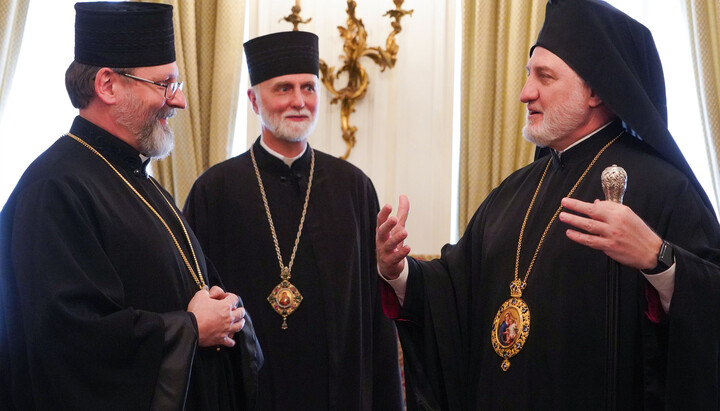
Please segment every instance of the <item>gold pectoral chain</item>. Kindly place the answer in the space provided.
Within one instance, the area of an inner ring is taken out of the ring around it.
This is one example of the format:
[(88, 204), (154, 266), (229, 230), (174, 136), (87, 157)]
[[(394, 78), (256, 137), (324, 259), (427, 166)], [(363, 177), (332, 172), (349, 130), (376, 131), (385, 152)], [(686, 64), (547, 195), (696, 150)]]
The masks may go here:
[(176, 237), (166, 222), (155, 209), (135, 188), (104, 156), (88, 143), (69, 132), (67, 135), (85, 147), (105, 162), (131, 190), (159, 220), (165, 228), (171, 237), (188, 270), (192, 276), (199, 289), (209, 289), (204, 280), (192, 243), (184, 224), (172, 205), (153, 178), (149, 177), (150, 181), (168, 205), (175, 216), (182, 230), (193, 258), (195, 265), (195, 270), (194, 270), (181, 247)]
[(301, 217), (291, 256), (287, 266), (284, 265), (275, 228), (272, 218), (265, 190), (255, 156), (253, 148), (250, 151), (253, 167), (255, 172), (264, 206), (281, 272), (280, 274), (281, 282), (275, 286), (273, 290), (267, 299), (272, 307), (283, 319), (281, 327), (284, 330), (288, 328), (287, 321), (287, 317), (293, 313), (299, 306), (303, 298), (298, 289), (290, 282), (292, 265), (293, 265), (302, 231), (308, 206), (314, 173), (315, 157), (314, 152), (310, 147), (311, 153), (311, 160), (309, 178)]
[[(524, 232), (528, 219), (549, 167), (554, 159), (550, 158), (543, 172), (524, 217), (519, 235), (515, 263), (514, 278), (510, 285), (511, 298), (503, 303), (495, 316), (491, 330), (491, 344), (498, 355), (503, 358), (501, 365), (502, 371), (507, 371), (510, 366), (509, 358), (517, 354), (522, 348), (529, 334), (530, 326), (530, 309), (522, 298), (522, 292), (526, 287), (527, 281), (543, 243), (550, 228), (563, 208), (561, 204), (557, 209), (545, 228), (538, 243), (523, 280), (519, 280), (519, 262)], [(576, 189), (605, 150), (623, 134), (623, 131), (601, 148), (601, 149), (592, 160), (566, 196), (571, 197)]]

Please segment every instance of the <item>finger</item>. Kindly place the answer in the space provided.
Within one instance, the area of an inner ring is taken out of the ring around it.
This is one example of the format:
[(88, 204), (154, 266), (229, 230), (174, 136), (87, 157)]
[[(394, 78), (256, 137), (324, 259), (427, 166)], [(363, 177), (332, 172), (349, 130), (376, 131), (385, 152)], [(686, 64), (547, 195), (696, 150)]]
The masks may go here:
[(389, 217), (385, 222), (378, 226), (376, 236), (376, 242), (380, 244), (384, 243), (389, 239), (392, 229), (396, 226), (397, 222), (397, 218), (393, 217)]
[(203, 288), (195, 293), (195, 297), (200, 297), (205, 298), (209, 296), (209, 291)]
[(225, 293), (223, 289), (216, 285), (210, 289), (208, 293), (211, 298), (216, 299), (222, 299)]
[(233, 310), (233, 322), (236, 322), (242, 320), (245, 316), (245, 309), (242, 307), (240, 307)]
[(594, 221), (591, 219), (566, 212), (561, 212), (558, 217), (560, 221), (567, 224), (590, 233), (594, 232), (592, 222)]
[(606, 247), (605, 242), (603, 238), (598, 236), (580, 232), (569, 228), (566, 232), (566, 236), (571, 240), (582, 245), (584, 245), (597, 250), (605, 251)]
[(222, 345), (226, 347), (234, 347), (235, 345), (235, 341), (231, 338), (229, 336), (225, 336), (221, 344)]
[(240, 298), (235, 294), (230, 292), (229, 291), (226, 295), (225, 299), (227, 299), (231, 301), (232, 303), (232, 307), (233, 309), (239, 307), (240, 302)]
[(199, 307), (203, 306), (206, 302), (210, 300), (208, 290), (202, 289), (195, 293), (191, 300), (188, 304), (187, 311), (193, 312), (199, 309)]
[(594, 220), (605, 222), (609, 221), (612, 215), (618, 211), (619, 209), (625, 207), (621, 204), (597, 199), (592, 203), (584, 202), (580, 200), (569, 198), (565, 198), (561, 201), (561, 205), (567, 209), (586, 215)]
[(603, 237), (610, 237), (612, 232), (612, 227), (604, 219), (595, 217), (591, 218), (584, 217), (565, 212), (561, 212), (558, 218), (563, 222), (588, 233)]
[(588, 215), (591, 212), (593, 205), (592, 203), (589, 203), (573, 198), (566, 197), (561, 200), (561, 204), (564, 208), (584, 214)]
[(393, 253), (397, 248), (397, 247), (402, 245), (404, 241), (407, 237), (407, 232), (403, 227), (398, 226), (398, 230), (394, 230), (388, 234), (383, 242), (379, 242), (376, 246), (379, 252), (384, 253)]
[(229, 328), (229, 332), (233, 334), (239, 332), (243, 329), (244, 326), (246, 321), (245, 318), (241, 318), (240, 320), (235, 323)]
[(410, 247), (405, 244), (408, 235), (407, 231), (403, 229), (393, 234), (379, 249), (380, 257), (383, 258), (383, 262), (391, 264), (395, 264), (404, 258), (407, 254)]
[(403, 246), (398, 247), (397, 251), (395, 254), (396, 258), (397, 256), (397, 262), (395, 263), (398, 263), (409, 255), (411, 250), (411, 247), (407, 245), (401, 245)]
[(235, 294), (230, 293), (226, 293), (224, 298), (222, 298), (222, 301), (227, 304), (230, 309), (230, 310), (234, 310), (239, 299)]
[(377, 227), (379, 227), (387, 220), (390, 215), (392, 211), (392, 206), (388, 205), (390, 204), (385, 204), (382, 208), (378, 214), (377, 219)]
[(408, 231), (398, 225), (398, 229), (392, 233), (390, 237), (386, 242), (387, 249), (390, 251), (395, 251), (399, 247), (403, 246), (405, 241), (408, 236)]
[(398, 208), (397, 217), (399, 221), (399, 225), (404, 227), (409, 213), (409, 201), (406, 195), (400, 195)]

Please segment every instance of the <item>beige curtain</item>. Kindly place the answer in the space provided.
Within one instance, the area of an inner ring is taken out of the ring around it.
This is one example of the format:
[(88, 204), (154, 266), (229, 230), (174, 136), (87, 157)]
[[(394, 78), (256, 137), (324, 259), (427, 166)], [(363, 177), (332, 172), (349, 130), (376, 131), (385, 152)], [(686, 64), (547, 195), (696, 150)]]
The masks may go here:
[(529, 48), (533, 45), (544, 19), (546, 0), (464, 0), (463, 5), (461, 135), (458, 227), (460, 234), (480, 203), (494, 187), (513, 171), (531, 162), (534, 155), (534, 146), (521, 138), (521, 130), (525, 120), (525, 106), (518, 100), (526, 75), (525, 68), (529, 55)]
[(172, 193), (178, 204), (182, 206), (195, 179), (210, 166), (229, 157), (230, 143), (233, 136), (238, 98), (242, 52), (245, 0), (163, 0), (174, 7), (174, 17), (177, 61), (181, 78), (186, 82), (183, 89), (189, 106), (170, 121), (175, 135), (175, 148), (169, 158), (153, 163), (154, 174), (165, 188)]
[(698, 96), (705, 139), (709, 148), (708, 155), (712, 171), (711, 176), (715, 192), (716, 202), (720, 205), (720, 178), (717, 159), (720, 158), (720, 4), (715, 0), (685, 0), (691, 41), (691, 45), (698, 88)]
[(0, 0), (0, 91), (0, 116), (2, 113), (10, 87), (20, 49), (28, 10), (29, 0)]

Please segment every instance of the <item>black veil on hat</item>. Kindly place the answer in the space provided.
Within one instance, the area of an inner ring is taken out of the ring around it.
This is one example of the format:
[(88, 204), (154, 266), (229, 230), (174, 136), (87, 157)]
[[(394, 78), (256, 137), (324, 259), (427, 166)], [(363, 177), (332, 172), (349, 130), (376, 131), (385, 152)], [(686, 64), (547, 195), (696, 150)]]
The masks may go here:
[(705, 193), (667, 128), (667, 111), (664, 76), (660, 59), (651, 33), (645, 26), (601, 0), (548, 0), (545, 19), (535, 44), (530, 51), (531, 56), (535, 47), (543, 47), (559, 57), (575, 71), (603, 101), (625, 124), (629, 131), (650, 145), (664, 158), (686, 174), (690, 178), (710, 209), (711, 205)]
[(175, 61), (174, 33), (171, 5), (152, 3), (124, 2), (88, 2), (75, 4), (76, 15), (75, 26), (75, 61), (83, 64), (102, 67), (123, 68), (164, 65)]
[(313, 33), (300, 31), (285, 31), (261, 36), (245, 42), (244, 47), (251, 85), (253, 86), (271, 78), (289, 74), (300, 74), (305, 73), (318, 75), (319, 67), (318, 36)]

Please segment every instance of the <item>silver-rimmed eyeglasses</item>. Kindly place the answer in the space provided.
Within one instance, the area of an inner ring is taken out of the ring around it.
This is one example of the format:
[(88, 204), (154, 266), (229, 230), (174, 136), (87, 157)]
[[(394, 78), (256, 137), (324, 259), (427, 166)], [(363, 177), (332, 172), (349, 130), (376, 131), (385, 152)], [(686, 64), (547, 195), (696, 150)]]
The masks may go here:
[(125, 73), (117, 73), (124, 76), (135, 80), (144, 82), (162, 87), (165, 89), (164, 94), (164, 99), (171, 100), (175, 96), (178, 90), (182, 90), (184, 82), (178, 82), (162, 83), (146, 79), (129, 74)]

